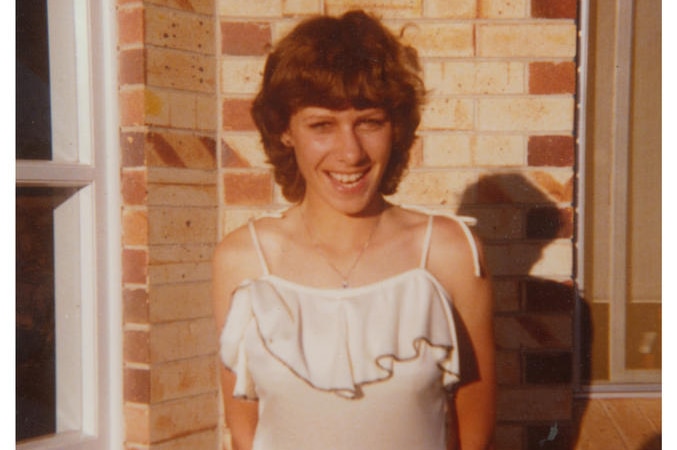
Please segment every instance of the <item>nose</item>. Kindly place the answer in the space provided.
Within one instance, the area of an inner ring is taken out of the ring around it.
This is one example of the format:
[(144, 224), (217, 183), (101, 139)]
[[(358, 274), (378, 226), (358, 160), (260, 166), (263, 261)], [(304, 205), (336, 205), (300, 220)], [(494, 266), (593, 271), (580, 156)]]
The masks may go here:
[(366, 154), (359, 134), (358, 134), (353, 126), (346, 126), (342, 128), (340, 140), (338, 144), (339, 160), (347, 164), (355, 165), (363, 161)]

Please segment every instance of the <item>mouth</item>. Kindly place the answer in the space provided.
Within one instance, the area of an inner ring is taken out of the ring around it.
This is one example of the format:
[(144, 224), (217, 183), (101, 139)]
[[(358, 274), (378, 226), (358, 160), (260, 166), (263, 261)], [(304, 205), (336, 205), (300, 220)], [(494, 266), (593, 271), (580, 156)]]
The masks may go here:
[(364, 170), (364, 171), (352, 173), (328, 172), (329, 177), (340, 185), (347, 189), (356, 187), (365, 176), (368, 172), (368, 170)]

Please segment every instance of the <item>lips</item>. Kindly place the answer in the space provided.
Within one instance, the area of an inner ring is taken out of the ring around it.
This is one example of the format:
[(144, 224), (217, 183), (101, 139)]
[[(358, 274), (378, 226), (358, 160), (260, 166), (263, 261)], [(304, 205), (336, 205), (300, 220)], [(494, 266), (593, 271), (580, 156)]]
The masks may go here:
[(351, 173), (328, 172), (329, 177), (334, 181), (338, 183), (346, 188), (351, 188), (357, 186), (362, 179), (364, 178), (368, 171), (366, 170), (361, 172)]

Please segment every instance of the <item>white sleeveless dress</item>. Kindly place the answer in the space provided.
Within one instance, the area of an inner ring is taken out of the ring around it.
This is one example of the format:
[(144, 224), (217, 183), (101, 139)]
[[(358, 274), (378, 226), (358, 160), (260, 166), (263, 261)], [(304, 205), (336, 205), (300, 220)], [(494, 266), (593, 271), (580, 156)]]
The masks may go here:
[[(220, 338), (220, 355), (225, 366), (237, 374), (233, 395), (258, 401), (259, 418), (253, 445), (254, 450), (446, 450), (446, 405), (447, 389), (459, 380), (459, 357), (450, 296), (425, 267), (430, 241), (433, 219), (430, 215), (419, 267), (373, 284), (353, 288), (327, 289), (308, 287), (277, 277), (269, 272), (252, 221), (249, 226), (262, 266), (263, 276), (242, 283), (233, 294), (230, 311)], [(474, 255), (478, 252), (467, 227), (460, 219)], [(479, 263), (475, 257), (475, 272), (479, 275)]]

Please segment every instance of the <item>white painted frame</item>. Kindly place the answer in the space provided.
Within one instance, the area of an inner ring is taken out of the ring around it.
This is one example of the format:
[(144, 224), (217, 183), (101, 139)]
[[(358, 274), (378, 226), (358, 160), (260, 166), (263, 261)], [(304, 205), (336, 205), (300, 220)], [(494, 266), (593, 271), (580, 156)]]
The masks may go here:
[(121, 273), (120, 251), (121, 247), (118, 116), (117, 95), (117, 21), (115, 0), (48, 0), (50, 39), (50, 76), (53, 80), (52, 91), (53, 161), (16, 161), (16, 180), (18, 185), (63, 186), (80, 186), (79, 192), (55, 210), (56, 256), (61, 264), (69, 254), (74, 256), (67, 268), (75, 268), (75, 274), (63, 271), (63, 265), (56, 266), (57, 402), (57, 434), (16, 444), (18, 449), (118, 449), (123, 447)]

